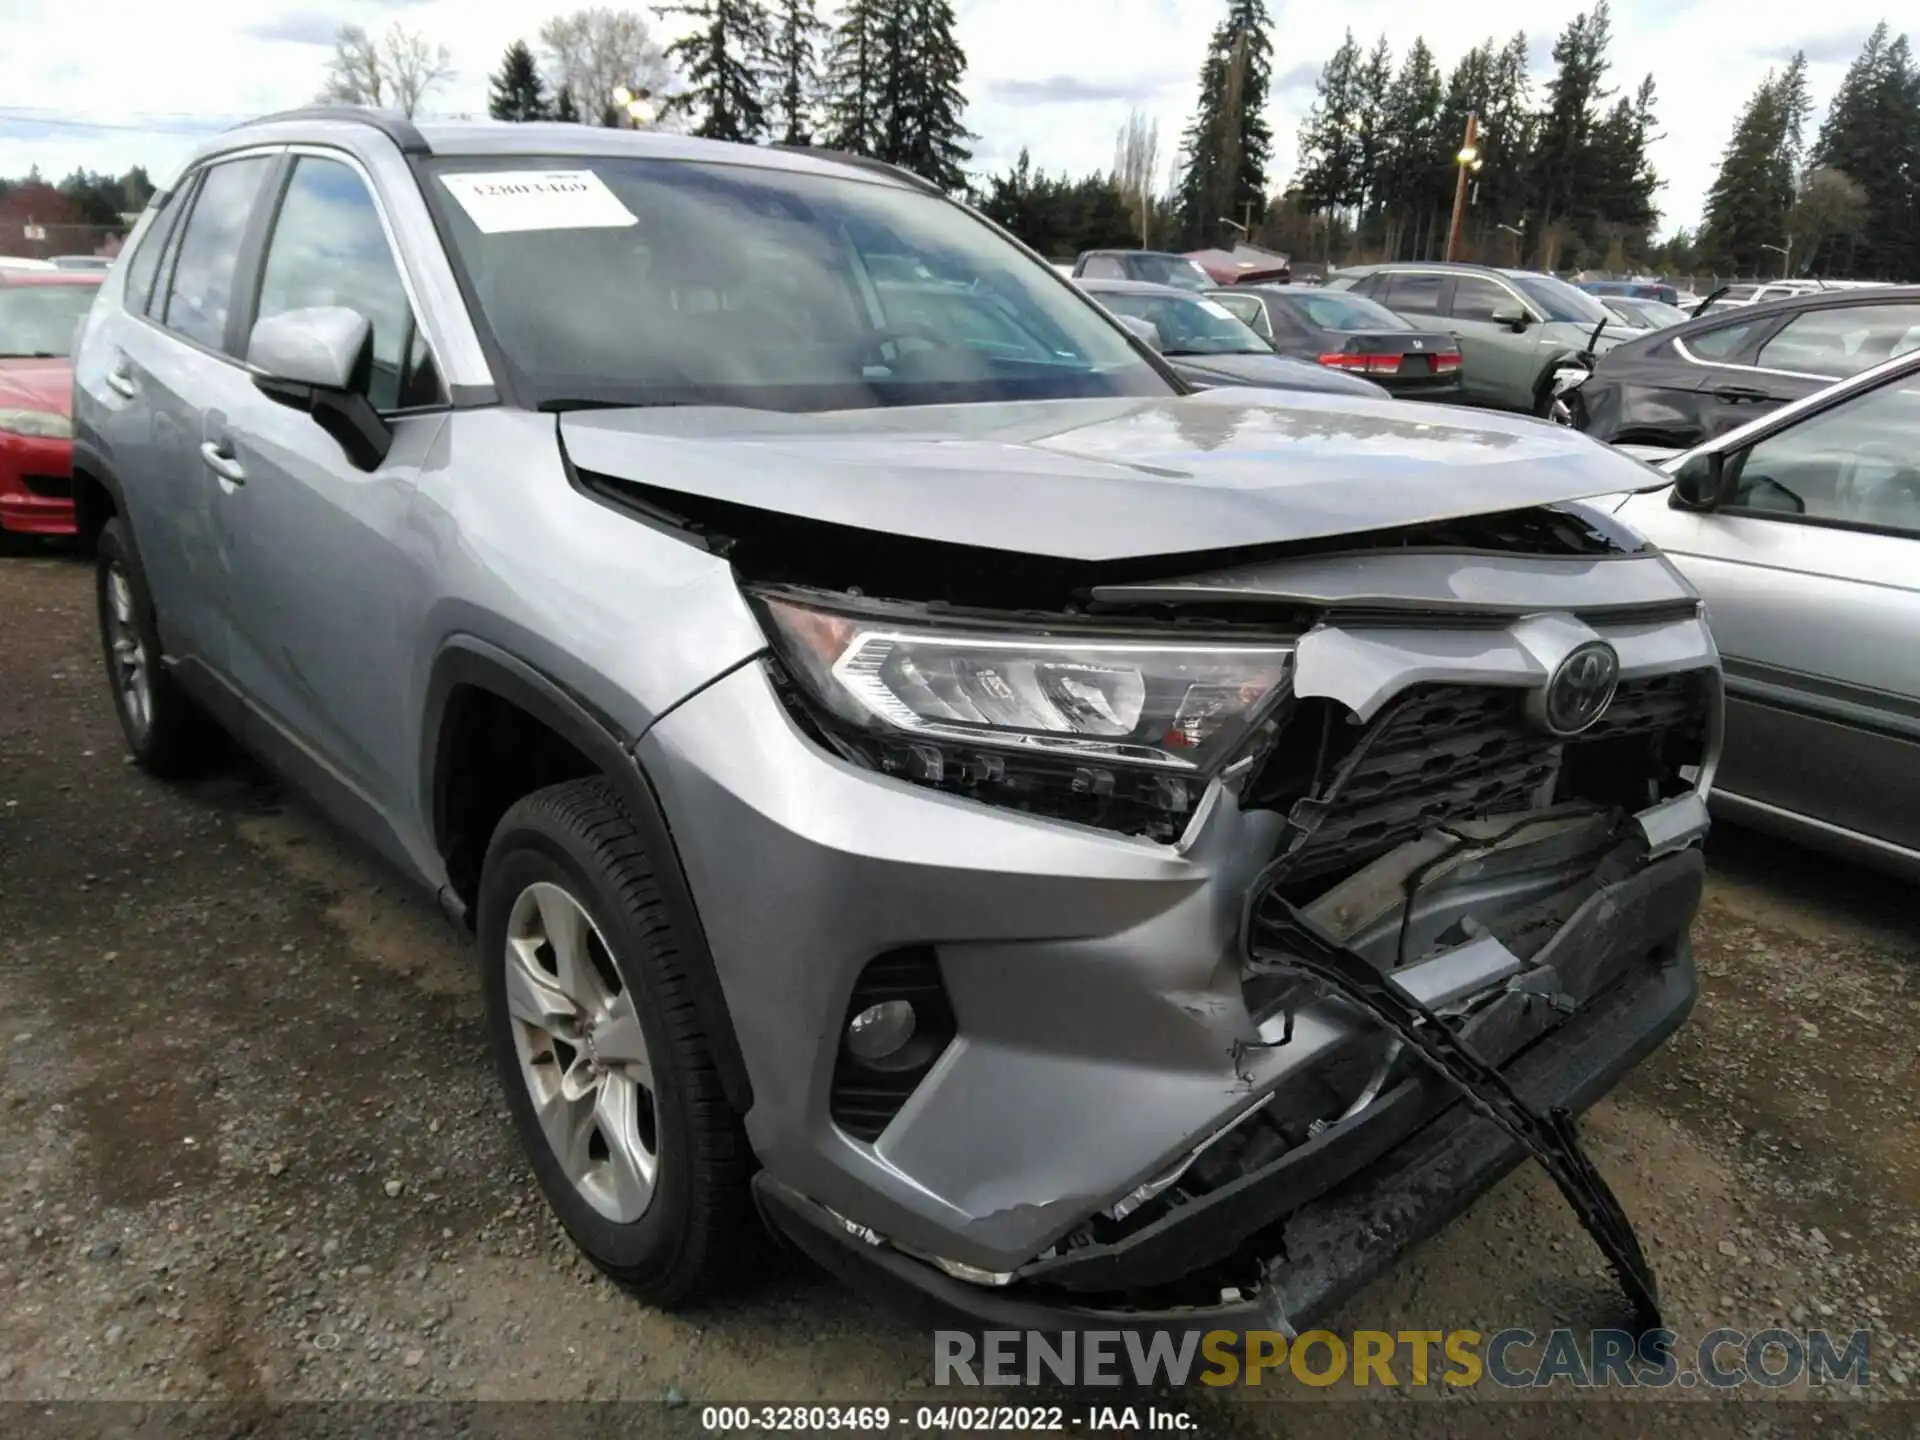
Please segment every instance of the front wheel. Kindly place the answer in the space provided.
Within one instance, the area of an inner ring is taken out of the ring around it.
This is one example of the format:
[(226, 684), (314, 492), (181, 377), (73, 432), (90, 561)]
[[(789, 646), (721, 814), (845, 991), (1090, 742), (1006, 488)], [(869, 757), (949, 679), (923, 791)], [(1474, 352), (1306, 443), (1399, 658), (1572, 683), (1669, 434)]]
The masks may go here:
[(664, 904), (650, 858), (610, 782), (598, 777), (551, 786), (516, 802), (497, 826), (484, 863), (479, 895), (479, 931), (491, 1047), (510, 1113), (544, 1196), (574, 1241), (599, 1269), (652, 1304), (672, 1307), (722, 1283), (758, 1234), (749, 1194), (751, 1157), (742, 1125), (728, 1103), (692, 996), (687, 970), (694, 948)]

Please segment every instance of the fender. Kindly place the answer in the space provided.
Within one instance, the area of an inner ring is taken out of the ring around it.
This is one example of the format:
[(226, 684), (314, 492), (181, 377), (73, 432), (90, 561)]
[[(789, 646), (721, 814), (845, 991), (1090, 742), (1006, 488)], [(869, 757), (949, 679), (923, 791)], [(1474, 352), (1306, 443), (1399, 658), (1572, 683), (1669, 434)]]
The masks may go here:
[[(742, 1117), (752, 1108), (752, 1090), (732, 1019), (664, 810), (632, 747), (638, 738), (629, 736), (581, 697), (509, 653), (473, 636), (453, 636), (434, 660), (427, 689), (421, 738), (420, 769), (424, 788), (422, 813), (430, 816), (435, 849), (442, 848), (446, 829), (446, 787), (442, 773), (443, 723), (448, 699), (458, 686), (472, 686), (517, 706), (567, 740), (615, 785), (647, 848), (668, 914), (687, 943), (686, 966), (695, 1007), (713, 1047), (716, 1067), (728, 1102)], [(471, 931), (474, 919), (450, 888), (442, 892), (442, 904), (462, 928)]]
[[(116, 514), (125, 521), (129, 541), (134, 547), (136, 563), (138, 560), (138, 537), (134, 535), (122, 485), (117, 474), (94, 445), (77, 437), (72, 442), (72, 469), (76, 477), (83, 473), (107, 491)], [(81, 536), (90, 539), (105, 523), (107, 517), (93, 514), (86, 506), (85, 487), (76, 484), (74, 494), (76, 528)]]

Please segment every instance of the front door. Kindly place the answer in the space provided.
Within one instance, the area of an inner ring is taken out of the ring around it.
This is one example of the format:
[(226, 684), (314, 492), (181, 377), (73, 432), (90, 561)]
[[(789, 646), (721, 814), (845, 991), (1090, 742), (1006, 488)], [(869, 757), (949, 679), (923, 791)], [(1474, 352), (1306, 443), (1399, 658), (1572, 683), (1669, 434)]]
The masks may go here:
[(237, 685), (281, 741), (290, 741), (360, 800), (389, 815), (411, 804), (398, 779), (418, 737), (406, 720), (414, 655), (405, 643), (423, 610), (423, 555), (409, 547), (411, 508), (420, 471), (446, 427), (445, 393), (413, 313), (371, 191), (361, 173), (342, 159), (303, 153), (295, 158), (261, 262), (253, 322), (292, 310), (331, 305), (354, 309), (372, 322), (372, 353), (364, 374), (365, 393), (394, 429), (391, 452), (377, 468), (361, 471), (307, 413), (273, 402), (246, 380), (226, 395), (209, 438), (240, 477), (230, 506), (233, 514), (231, 664)]
[(1703, 595), (1727, 671), (1727, 744), (1716, 788), (1763, 806), (1920, 852), (1920, 654), (1912, 640), (1920, 628), (1920, 376), (1910, 376), (1855, 395), (1758, 440), (1727, 461), (1735, 470), (1729, 502), (1706, 515), (1672, 508), (1666, 491), (1636, 496), (1620, 513), (1670, 553)]
[(1492, 318), (1497, 309), (1525, 308), (1508, 289), (1481, 275), (1463, 274), (1456, 278), (1446, 326), (1459, 338), (1462, 355), (1462, 397), (1478, 404), (1513, 410), (1531, 410), (1540, 363), (1531, 325), (1521, 332)]

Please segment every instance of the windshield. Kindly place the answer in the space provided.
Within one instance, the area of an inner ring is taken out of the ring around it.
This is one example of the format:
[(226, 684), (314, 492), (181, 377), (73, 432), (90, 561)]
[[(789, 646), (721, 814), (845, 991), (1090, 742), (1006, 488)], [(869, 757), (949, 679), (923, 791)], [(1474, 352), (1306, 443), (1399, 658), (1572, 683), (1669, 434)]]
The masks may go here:
[(751, 166), (640, 158), (508, 158), (437, 161), (430, 191), (480, 315), (529, 402), (540, 406), (697, 404), (788, 410), (1170, 394), (1174, 389), (1118, 328), (1058, 275), (944, 198), (888, 183)]
[(1182, 256), (1158, 254), (1142, 254), (1134, 256), (1129, 271), (1133, 278), (1193, 290), (1206, 290), (1214, 287), (1215, 281), (1197, 262)]
[(1317, 291), (1310, 294), (1286, 296), (1284, 303), (1305, 316), (1309, 323), (1322, 330), (1337, 332), (1411, 331), (1414, 326), (1383, 306), (1365, 297), (1341, 291)]
[(1642, 300), (1633, 302), (1633, 308), (1655, 328), (1663, 328), (1670, 325), (1678, 324), (1689, 318), (1686, 311), (1677, 306), (1654, 300)]
[(1609, 313), (1594, 296), (1551, 276), (1523, 273), (1507, 272), (1508, 277), (1543, 314), (1547, 321), (1575, 322), (1591, 325), (1610, 318)]
[(78, 325), (98, 292), (97, 283), (0, 285), (0, 358), (62, 358), (70, 356)]
[(1147, 292), (1098, 291), (1095, 298), (1116, 313), (1153, 323), (1159, 335), (1161, 352), (1169, 356), (1249, 353), (1272, 354), (1272, 348), (1252, 329), (1215, 300), (1206, 297)]

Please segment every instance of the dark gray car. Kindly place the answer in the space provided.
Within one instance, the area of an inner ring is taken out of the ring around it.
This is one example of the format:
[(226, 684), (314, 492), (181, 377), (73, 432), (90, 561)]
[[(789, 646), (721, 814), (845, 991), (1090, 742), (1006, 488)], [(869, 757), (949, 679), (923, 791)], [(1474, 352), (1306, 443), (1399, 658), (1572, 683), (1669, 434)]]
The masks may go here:
[(268, 118), (207, 141), (145, 215), (89, 318), (75, 358), (74, 501), (97, 557), (104, 668), (133, 757), (162, 775), (200, 764), (215, 720), (289, 773), (477, 934), (488, 1033), (508, 1110), (547, 1201), (594, 1263), (657, 1304), (685, 1301), (749, 1255), (756, 1210), (835, 1269), (981, 1325), (1274, 1329), (1318, 1316), (1530, 1154), (1546, 1163), (1651, 1323), (1653, 1280), (1623, 1212), (1553, 1107), (1590, 1104), (1684, 1020), (1697, 988), (1688, 945), (1719, 726), (1717, 656), (1695, 596), (1668, 562), (1579, 498), (1659, 478), (1590, 438), (1523, 420), (1366, 399), (1190, 387), (1037, 257), (915, 177), (867, 160), (572, 125), (412, 125), (392, 115), (326, 109)]

